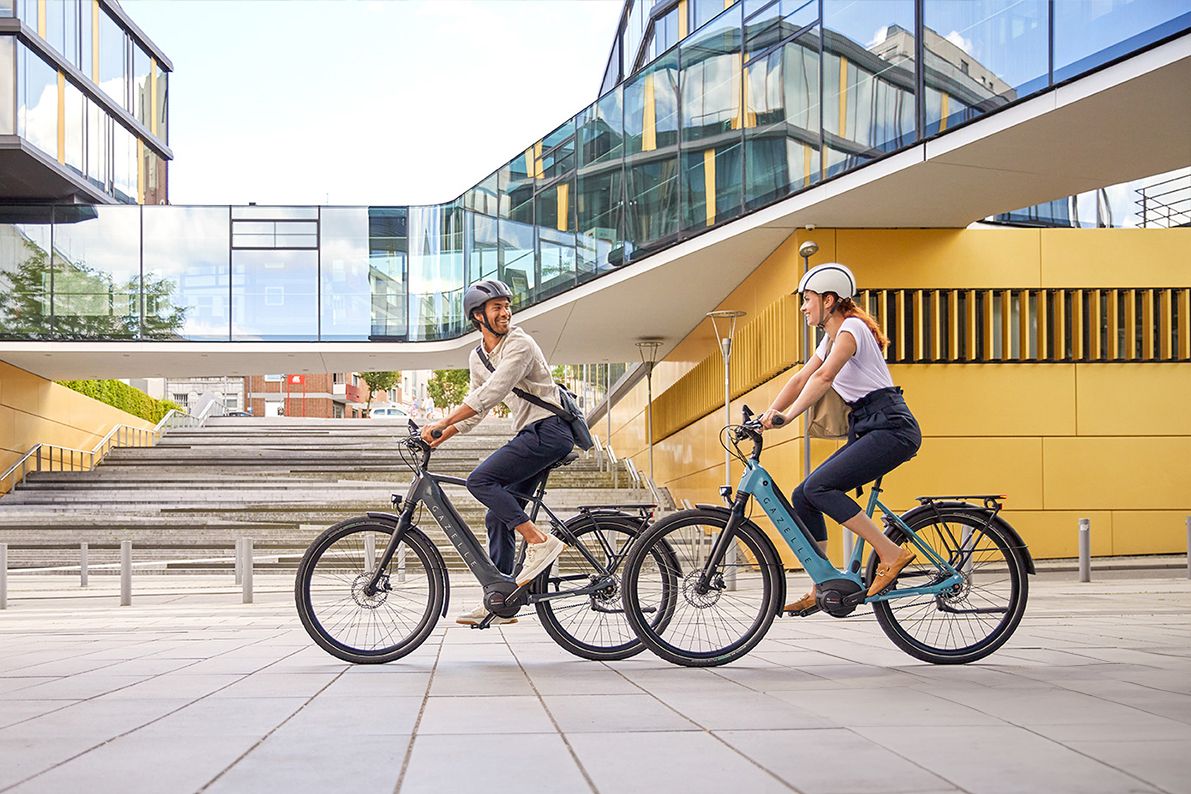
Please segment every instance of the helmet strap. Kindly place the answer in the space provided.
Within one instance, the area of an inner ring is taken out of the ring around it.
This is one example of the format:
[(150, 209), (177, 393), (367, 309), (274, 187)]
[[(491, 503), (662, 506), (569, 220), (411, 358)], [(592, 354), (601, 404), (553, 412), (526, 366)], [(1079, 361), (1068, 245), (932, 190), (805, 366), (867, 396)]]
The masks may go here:
[(508, 332), (502, 333), (495, 331), (487, 316), (486, 309), (487, 302), (479, 308), (482, 318), (481, 322), (488, 332), (497, 337), (500, 338), (508, 334), (506, 333)]

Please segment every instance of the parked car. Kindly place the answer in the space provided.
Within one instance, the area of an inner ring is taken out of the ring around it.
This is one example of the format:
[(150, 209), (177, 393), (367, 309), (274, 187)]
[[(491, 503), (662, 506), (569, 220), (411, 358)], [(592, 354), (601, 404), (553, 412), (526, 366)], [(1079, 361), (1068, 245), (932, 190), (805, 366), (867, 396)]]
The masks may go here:
[(373, 419), (387, 419), (408, 420), (411, 416), (405, 409), (395, 406), (389, 406), (385, 407), (379, 407), (371, 409), (369, 416)]

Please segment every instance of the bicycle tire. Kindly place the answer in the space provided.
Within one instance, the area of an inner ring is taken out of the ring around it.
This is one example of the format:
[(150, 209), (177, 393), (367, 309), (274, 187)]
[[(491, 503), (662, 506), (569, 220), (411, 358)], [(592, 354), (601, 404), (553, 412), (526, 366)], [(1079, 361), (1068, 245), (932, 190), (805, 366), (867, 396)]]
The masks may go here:
[[(703, 564), (700, 554), (705, 554), (715, 536), (706, 532), (707, 527), (722, 531), (728, 520), (727, 512), (696, 509), (678, 512), (649, 527), (632, 547), (625, 562), (622, 584), (626, 615), (643, 644), (665, 661), (684, 666), (699, 667), (724, 665), (743, 657), (763, 639), (777, 613), (784, 590), (780, 561), (770, 539), (753, 522), (743, 522), (735, 531), (738, 555), (747, 552), (744, 563), (736, 563), (737, 590), (722, 588), (700, 594), (694, 585)], [(653, 625), (641, 611), (642, 600), (656, 601), (659, 597), (642, 592), (640, 573), (654, 546), (667, 541), (678, 564), (666, 570), (671, 597), (663, 606), (664, 619)], [(738, 631), (729, 629), (734, 620), (741, 625)], [(721, 561), (721, 576), (726, 577), (726, 564)], [(714, 613), (708, 612), (724, 602), (724, 608)], [(739, 577), (746, 578), (742, 588)]]
[[(960, 590), (947, 596), (914, 596), (872, 603), (876, 620), (888, 637), (902, 650), (918, 659), (936, 664), (964, 664), (984, 658), (997, 650), (1010, 638), (1022, 619), (1028, 597), (1028, 578), (1025, 564), (1012, 538), (983, 512), (952, 508), (928, 511), (918, 508), (901, 517), (921, 539), (929, 544), (954, 566), (959, 565), (958, 548), (967, 544), (962, 538), (966, 527), (972, 536), (969, 564), (959, 566), (966, 579)], [(920, 551), (919, 558), (904, 570), (895, 583), (906, 577), (928, 578), (939, 573), (938, 566), (925, 562)], [(885, 533), (896, 543), (901, 544), (907, 539), (899, 526)], [(873, 554), (868, 561), (866, 581), (872, 581), (878, 560)], [(943, 640), (960, 640), (954, 647), (942, 647)], [(981, 615), (1003, 614), (996, 622)]]
[[(598, 594), (583, 597), (551, 599), (537, 602), (535, 608), (545, 630), (558, 645), (574, 655), (593, 661), (615, 661), (630, 658), (645, 649), (626, 618), (621, 597), (620, 574), (627, 552), (648, 522), (622, 513), (606, 514), (581, 514), (564, 522), (573, 539), (579, 543), (598, 532), (613, 533), (624, 536), (623, 543), (584, 544), (584, 548), (595, 557), (614, 574), (616, 584)], [(589, 561), (571, 546), (535, 582), (533, 593), (558, 592), (563, 583), (559, 574), (572, 577), (584, 575), (581, 570), (586, 568), (595, 573)], [(659, 547), (655, 556), (663, 566), (672, 564), (666, 547)], [(609, 561), (607, 552), (611, 546), (613, 560)]]
[[(337, 658), (356, 664), (375, 664), (389, 662), (407, 655), (421, 645), (432, 631), (443, 609), (446, 570), (440, 552), (418, 528), (412, 526), (401, 540), (406, 549), (406, 579), (379, 597), (364, 597), (360, 584), (366, 573), (367, 549), (380, 556), (396, 528), (392, 524), (364, 516), (346, 519), (322, 532), (307, 549), (299, 565), (295, 583), (295, 598), (299, 617), (305, 630), (320, 647)], [(415, 602), (411, 609), (396, 608), (388, 602), (393, 593), (425, 602), (420, 608)], [(347, 540), (333, 568), (331, 561), (320, 571), (318, 567), (328, 551)], [(379, 631), (385, 631), (383, 638), (369, 647), (360, 647), (360, 637), (379, 636)], [(361, 621), (368, 615), (368, 626), (343, 624), (353, 616), (352, 604)], [(331, 594), (332, 600), (314, 597), (316, 575), (318, 590)], [(326, 625), (333, 618), (343, 630), (334, 630)], [(395, 638), (393, 631), (405, 632)], [(369, 542), (365, 533), (373, 533)], [(388, 629), (386, 624), (400, 624)]]

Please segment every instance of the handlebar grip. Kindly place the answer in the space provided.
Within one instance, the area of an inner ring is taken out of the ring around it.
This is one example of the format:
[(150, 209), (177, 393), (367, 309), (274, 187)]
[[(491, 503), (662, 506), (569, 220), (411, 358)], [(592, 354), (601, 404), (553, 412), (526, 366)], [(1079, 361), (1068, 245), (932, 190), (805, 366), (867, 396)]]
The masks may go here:
[(431, 432), (431, 437), (436, 440), (441, 438), (444, 432), (440, 429), (436, 429)]
[(786, 423), (786, 419), (783, 415), (779, 414), (773, 414), (775, 415), (771, 418), (771, 422), (774, 427), (780, 427)]

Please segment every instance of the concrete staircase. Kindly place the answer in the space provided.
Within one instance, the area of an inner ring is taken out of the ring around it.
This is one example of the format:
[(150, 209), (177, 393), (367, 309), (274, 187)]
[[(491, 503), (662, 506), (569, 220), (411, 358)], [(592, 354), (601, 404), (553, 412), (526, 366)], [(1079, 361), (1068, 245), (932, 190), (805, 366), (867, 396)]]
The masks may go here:
[[(131, 539), (136, 559), (178, 560), (168, 568), (209, 572), (231, 565), (231, 547), (239, 536), (251, 536), (258, 553), (277, 553), (277, 565), (292, 567), (310, 541), (326, 527), (356, 513), (391, 510), (391, 493), (404, 493), (412, 473), (399, 454), (408, 431), (404, 422), (380, 420), (276, 418), (212, 418), (204, 428), (172, 431), (155, 447), (115, 449), (94, 472), (31, 473), (17, 489), (0, 499), (0, 542), (9, 542), (12, 567), (77, 566), (79, 542), (92, 545), (91, 563), (115, 561), (114, 544)], [(653, 502), (648, 490), (614, 487), (614, 479), (590, 453), (551, 475), (547, 504), (562, 517), (573, 515), (582, 504)], [(510, 420), (489, 418), (471, 433), (453, 438), (433, 455), (432, 471), (463, 477), (513, 434)], [(460, 513), (482, 536), (484, 509), (464, 488), (447, 488)], [(418, 523), (438, 544), (450, 567), (463, 565), (427, 510)], [(630, 479), (622, 469), (615, 482), (623, 487)], [(226, 559), (199, 563), (180, 562), (213, 557)]]

